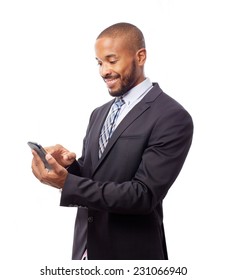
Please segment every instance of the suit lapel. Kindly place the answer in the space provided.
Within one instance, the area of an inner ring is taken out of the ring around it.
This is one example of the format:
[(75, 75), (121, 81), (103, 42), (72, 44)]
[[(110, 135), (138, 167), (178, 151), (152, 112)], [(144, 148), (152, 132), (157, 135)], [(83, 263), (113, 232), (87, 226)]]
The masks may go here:
[(148, 109), (151, 107), (151, 103), (159, 96), (162, 91), (159, 87), (158, 84), (154, 84), (154, 86), (151, 91), (149, 91), (145, 97), (128, 113), (115, 130), (111, 138), (110, 138), (108, 143), (100, 160), (98, 160), (99, 142), (99, 137), (100, 133), (103, 123), (104, 122), (108, 112), (113, 102), (110, 102), (110, 105), (106, 106), (101, 114), (100, 119), (102, 119), (102, 121), (97, 125), (96, 129), (93, 141), (94, 141), (95, 145), (95, 147), (92, 152), (94, 165), (93, 173), (93, 175), (96, 171), (108, 154), (112, 147), (123, 132), (141, 115)]

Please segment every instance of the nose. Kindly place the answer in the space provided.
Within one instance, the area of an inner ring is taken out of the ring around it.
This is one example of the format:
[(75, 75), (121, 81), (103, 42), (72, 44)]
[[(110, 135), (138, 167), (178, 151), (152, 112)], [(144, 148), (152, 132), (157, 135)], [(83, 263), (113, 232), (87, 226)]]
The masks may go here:
[(99, 70), (100, 74), (102, 77), (106, 77), (110, 75), (111, 75), (112, 71), (108, 64), (107, 63), (103, 63), (100, 67)]

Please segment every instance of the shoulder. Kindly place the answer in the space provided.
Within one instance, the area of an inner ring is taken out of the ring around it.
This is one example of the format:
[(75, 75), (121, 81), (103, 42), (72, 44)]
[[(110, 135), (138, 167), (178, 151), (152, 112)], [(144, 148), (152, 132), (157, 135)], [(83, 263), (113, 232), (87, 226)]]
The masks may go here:
[(182, 111), (186, 114), (190, 115), (183, 105), (176, 100), (172, 97), (163, 91), (158, 84), (159, 83), (155, 83), (154, 82), (153, 87), (147, 95), (147, 101), (151, 102), (151, 107), (159, 112), (159, 114), (163, 115), (167, 115), (168, 113), (178, 111)]
[(189, 128), (189, 130), (193, 130), (193, 121), (191, 116), (189, 112), (185, 108), (185, 107), (176, 100), (162, 90), (156, 82), (152, 88), (145, 98), (147, 100), (144, 102), (150, 102), (150, 108), (149, 113), (150, 111), (151, 116), (158, 128), (163, 126), (165, 130), (168, 127), (172, 127), (176, 129), (182, 126)]

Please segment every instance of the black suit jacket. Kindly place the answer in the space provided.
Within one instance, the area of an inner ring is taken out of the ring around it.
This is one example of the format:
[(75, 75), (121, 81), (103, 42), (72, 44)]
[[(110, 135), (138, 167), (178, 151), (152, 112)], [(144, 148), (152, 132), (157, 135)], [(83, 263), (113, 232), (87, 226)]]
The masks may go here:
[(75, 226), (73, 253), (73, 259), (80, 259), (87, 246), (89, 259), (168, 259), (163, 224), (162, 201), (181, 170), (191, 144), (193, 131), (193, 124), (189, 113), (177, 102), (163, 92), (157, 83), (154, 86), (146, 96), (128, 113), (115, 130), (100, 160), (98, 158), (98, 146), (100, 131), (104, 121), (112, 104), (112, 101), (94, 110), (91, 116), (84, 142), (82, 157), (69, 168), (69, 174), (62, 192), (61, 206), (79, 206)]

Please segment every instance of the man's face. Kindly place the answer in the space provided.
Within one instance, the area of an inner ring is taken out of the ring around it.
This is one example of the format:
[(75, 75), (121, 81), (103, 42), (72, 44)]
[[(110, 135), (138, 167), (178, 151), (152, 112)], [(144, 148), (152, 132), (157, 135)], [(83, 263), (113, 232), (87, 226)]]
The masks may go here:
[(123, 38), (114, 38), (104, 37), (97, 40), (95, 45), (96, 57), (99, 67), (99, 71), (101, 76), (104, 80), (106, 84), (110, 94), (115, 97), (122, 95), (135, 86), (141, 82), (141, 72), (140, 68), (137, 63), (136, 58), (136, 54), (129, 49), (128, 46)]

